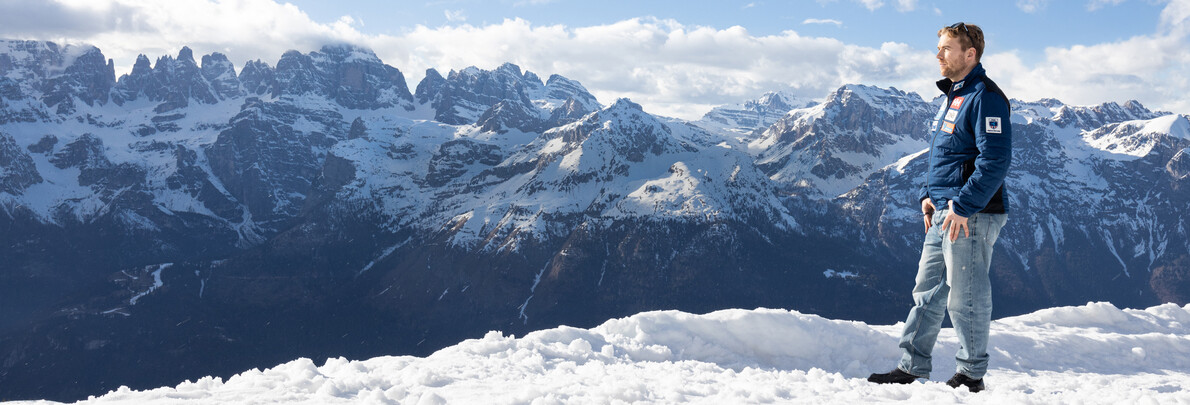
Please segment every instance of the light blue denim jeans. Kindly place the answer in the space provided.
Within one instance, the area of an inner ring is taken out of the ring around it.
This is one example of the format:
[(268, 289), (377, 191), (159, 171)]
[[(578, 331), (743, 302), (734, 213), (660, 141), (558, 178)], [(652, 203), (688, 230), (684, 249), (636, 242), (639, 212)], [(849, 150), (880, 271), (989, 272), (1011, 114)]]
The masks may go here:
[(981, 379), (986, 372), (988, 359), (987, 348), (992, 307), (992, 299), (989, 272), (994, 243), (1007, 219), (1007, 214), (975, 213), (968, 220), (969, 236), (965, 236), (960, 229), (959, 238), (951, 243), (948, 232), (943, 232), (942, 225), (949, 209), (939, 209), (932, 216), (932, 226), (926, 234), (913, 293), (915, 306), (910, 310), (899, 345), (903, 352), (899, 366), (901, 370), (920, 377), (928, 378), (931, 371), (931, 355), (945, 312), (949, 312), (959, 342), (956, 371), (974, 379)]

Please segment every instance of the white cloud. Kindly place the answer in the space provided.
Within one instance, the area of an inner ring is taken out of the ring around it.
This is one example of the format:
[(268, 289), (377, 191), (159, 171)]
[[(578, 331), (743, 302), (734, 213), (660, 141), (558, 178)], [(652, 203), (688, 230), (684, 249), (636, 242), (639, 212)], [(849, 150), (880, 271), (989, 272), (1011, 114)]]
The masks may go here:
[(1162, 12), (1160, 18), (1159, 32), (1165, 35), (1184, 38), (1190, 35), (1190, 26), (1186, 23), (1190, 22), (1190, 1), (1182, 0), (1172, 0)]
[[(240, 68), (247, 60), (260, 58), (273, 65), (285, 50), (314, 51), (326, 43), (345, 42), (371, 47), (383, 61), (403, 71), (412, 89), (430, 67), (443, 73), (473, 65), (489, 70), (509, 61), (544, 77), (556, 73), (582, 82), (605, 104), (619, 97), (629, 97), (653, 113), (695, 119), (715, 105), (733, 103), (773, 90), (788, 90), (802, 96), (820, 97), (848, 82), (890, 86), (932, 97), (938, 73), (932, 49), (891, 42), (875, 48), (852, 45), (830, 38), (803, 36), (792, 30), (772, 35), (755, 35), (738, 26), (722, 29), (685, 25), (677, 21), (639, 18), (592, 26), (535, 25), (519, 18), (479, 26), (468, 24), (437, 27), (415, 26), (393, 35), (370, 35), (360, 33), (361, 21), (348, 16), (331, 23), (315, 23), (296, 6), (265, 0), (174, 0), (168, 3), (137, 0), (110, 0), (16, 6), (0, 0), (0, 37), (64, 40), (94, 44), (115, 61), (118, 73), (128, 72), (138, 52), (149, 56), (174, 55), (183, 44), (191, 47), (197, 56), (218, 51), (226, 54)], [(1049, 96), (1077, 105), (1138, 99), (1150, 107), (1190, 113), (1190, 103), (1183, 95), (1190, 87), (1190, 53), (1184, 51), (1190, 31), (1190, 0), (1175, 0), (1166, 6), (1155, 34), (1104, 44), (1047, 49), (1044, 61), (1027, 65), (1014, 51), (991, 53), (984, 58), (991, 75), (1013, 97), (1029, 101)], [(77, 26), (48, 20), (42, 25), (13, 16), (59, 15)], [(817, 22), (841, 25), (841, 21), (821, 20)]]
[(1016, 4), (1018, 8), (1027, 13), (1033, 13), (1044, 9), (1050, 0), (1018, 0)]
[(882, 7), (884, 4), (882, 0), (855, 0), (864, 6), (870, 11), (874, 11)]
[(897, 0), (897, 10), (903, 12), (907, 12), (914, 11), (917, 6), (918, 0)]
[[(87, 2), (82, 6), (51, 4), (58, 8), (69, 8), (81, 17), (99, 18), (103, 23), (66, 39), (94, 44), (116, 61), (118, 71), (127, 73), (139, 52), (149, 56), (174, 55), (183, 44), (191, 47), (197, 56), (216, 51), (225, 53), (239, 67), (247, 60), (260, 58), (273, 65), (287, 49), (309, 52), (329, 42), (350, 42), (370, 47), (387, 63), (401, 69), (413, 88), (431, 66), (443, 72), (474, 65), (488, 70), (508, 61), (545, 76), (555, 73), (580, 81), (606, 104), (618, 97), (629, 97), (656, 113), (695, 119), (714, 105), (732, 103), (772, 90), (787, 89), (806, 96), (819, 97), (850, 80), (870, 83), (901, 84), (890, 78), (898, 72), (912, 72), (904, 65), (930, 65), (930, 53), (923, 52), (913, 58), (893, 58), (884, 50), (847, 45), (835, 39), (804, 37), (790, 30), (777, 35), (755, 36), (740, 26), (723, 29), (684, 25), (673, 20), (633, 19), (588, 27), (540, 26), (518, 18), (481, 26), (414, 27), (398, 35), (362, 35), (358, 21), (348, 16), (330, 24), (315, 23), (296, 6), (265, 0), (249, 0), (218, 2), (207, 0), (177, 0), (167, 3), (132, 0), (110, 0), (106, 2)], [(15, 29), (0, 26), (0, 36), (16, 37)]]
[(914, 51), (905, 45), (887, 44), (878, 49), (848, 45), (834, 39), (805, 37), (789, 30), (778, 35), (756, 36), (739, 26), (722, 29), (683, 25), (673, 20), (633, 19), (591, 27), (537, 26), (517, 18), (493, 25), (428, 28), (420, 27), (402, 37), (379, 39), (373, 49), (383, 49), (379, 56), (406, 72), (406, 66), (433, 66), (445, 71), (473, 65), (491, 69), (504, 62), (513, 62), (526, 69), (544, 74), (557, 73), (580, 81), (606, 103), (617, 97), (628, 97), (641, 104), (650, 112), (695, 119), (714, 105), (732, 103), (773, 90), (788, 89), (805, 96), (820, 97), (848, 82), (906, 86), (908, 82), (932, 83), (935, 69), (931, 51)]
[(461, 22), (466, 21), (467, 18), (463, 10), (444, 10), (444, 14), (446, 19), (451, 22)]
[(1111, 101), (1139, 100), (1148, 107), (1190, 114), (1190, 101), (1184, 95), (1190, 87), (1190, 73), (1185, 68), (1190, 62), (1190, 53), (1186, 52), (1190, 34), (1186, 27), (1190, 22), (1190, 0), (1173, 0), (1161, 12), (1161, 24), (1155, 34), (1138, 36), (1115, 42), (1092, 45), (1078, 45), (1067, 48), (1046, 48), (1044, 60), (1033, 66), (1026, 66), (1014, 52), (988, 55), (985, 60), (990, 73), (1012, 98), (1033, 100), (1045, 97), (1057, 98), (1067, 103), (1088, 105)]
[[(0, 1), (0, 19), (8, 19), (0, 27), (0, 37), (51, 40), (63, 42), (92, 44), (100, 48), (106, 56), (114, 59), (119, 73), (128, 72), (137, 55), (143, 53), (153, 59), (163, 55), (175, 55), (182, 46), (189, 46), (199, 55), (215, 52), (227, 54), (238, 66), (251, 59), (263, 59), (272, 64), (287, 50), (294, 49), (305, 51), (315, 50), (327, 42), (361, 42), (365, 37), (356, 29), (361, 23), (348, 15), (330, 24), (315, 23), (296, 6), (267, 0), (216, 1), (204, 0), (174, 0), (167, 2), (135, 0), (84, 1), (76, 0), (22, 2), (22, 4)], [(29, 19), (33, 16), (58, 14), (70, 21), (87, 21), (78, 27), (51, 32), (37, 26), (50, 19), (20, 24), (8, 24), (12, 20)]]
[(1111, 6), (1118, 5), (1122, 3), (1127, 0), (1090, 0), (1087, 5), (1087, 11), (1095, 11), (1100, 9), (1106, 6)]
[(842, 26), (843, 24), (841, 21), (832, 19), (807, 19), (803, 21), (803, 24), (833, 24), (837, 26)]

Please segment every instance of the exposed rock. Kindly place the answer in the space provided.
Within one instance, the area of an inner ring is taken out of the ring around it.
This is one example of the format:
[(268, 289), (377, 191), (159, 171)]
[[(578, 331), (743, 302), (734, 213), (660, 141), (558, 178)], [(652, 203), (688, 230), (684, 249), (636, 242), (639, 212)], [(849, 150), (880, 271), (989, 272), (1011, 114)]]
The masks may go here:
[(0, 132), (0, 193), (7, 193), (15, 195), (21, 195), (28, 186), (42, 182), (43, 180), (36, 168), (32, 159), (16, 143), (12, 137)]

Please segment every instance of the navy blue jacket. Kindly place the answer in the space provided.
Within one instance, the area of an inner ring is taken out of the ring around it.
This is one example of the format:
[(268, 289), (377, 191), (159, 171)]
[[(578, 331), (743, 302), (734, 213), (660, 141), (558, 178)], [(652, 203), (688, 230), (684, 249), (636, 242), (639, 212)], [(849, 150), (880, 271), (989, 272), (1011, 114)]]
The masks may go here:
[(954, 201), (954, 213), (967, 218), (976, 212), (1005, 213), (1008, 207), (1004, 197), (1004, 182), (1011, 160), (1011, 114), (1008, 99), (995, 83), (988, 79), (982, 64), (977, 64), (962, 81), (953, 82), (949, 79), (938, 81), (938, 87), (948, 96), (932, 123), (925, 182), (919, 194), (919, 202), (929, 197), (938, 209), (946, 209), (949, 201)]

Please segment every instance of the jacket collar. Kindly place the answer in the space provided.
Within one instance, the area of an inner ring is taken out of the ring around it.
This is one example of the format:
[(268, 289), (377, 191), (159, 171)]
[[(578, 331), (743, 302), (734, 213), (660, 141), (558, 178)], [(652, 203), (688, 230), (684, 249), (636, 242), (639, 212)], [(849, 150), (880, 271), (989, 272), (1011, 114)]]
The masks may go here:
[(950, 78), (945, 78), (936, 82), (939, 89), (941, 91), (945, 94), (950, 94), (951, 92), (960, 90), (973, 80), (979, 78), (984, 77), (986, 73), (981, 63), (977, 63), (977, 65), (968, 73), (964, 79), (958, 82), (953, 82)]

